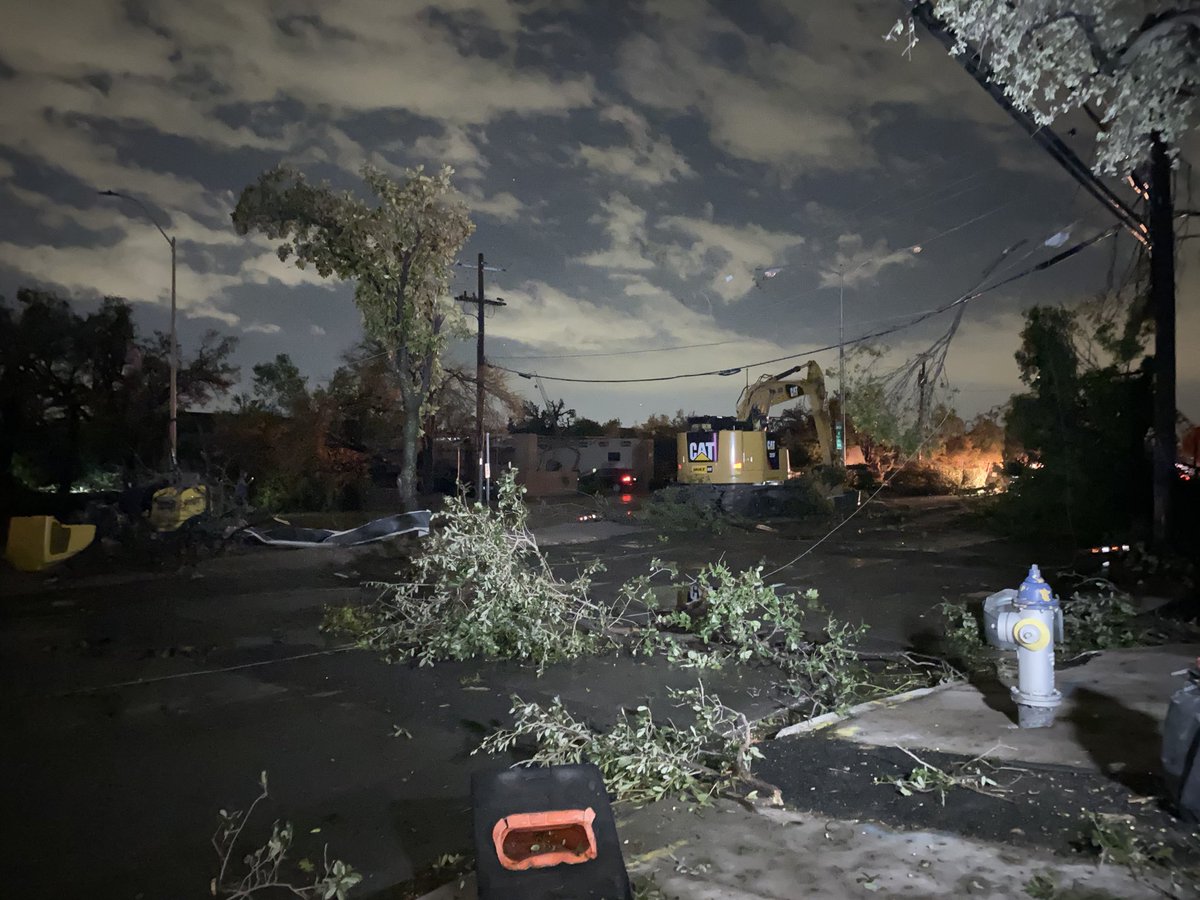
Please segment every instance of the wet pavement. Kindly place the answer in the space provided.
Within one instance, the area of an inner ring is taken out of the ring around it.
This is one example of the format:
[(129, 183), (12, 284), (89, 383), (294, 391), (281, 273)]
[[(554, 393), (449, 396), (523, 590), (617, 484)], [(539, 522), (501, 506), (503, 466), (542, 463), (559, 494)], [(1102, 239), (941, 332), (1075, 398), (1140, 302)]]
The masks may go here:
[[(468, 850), (468, 778), (474, 768), (499, 763), (470, 753), (493, 725), (507, 721), (510, 693), (542, 702), (559, 695), (577, 713), (603, 724), (628, 704), (665, 701), (668, 686), (694, 685), (695, 674), (655, 660), (604, 658), (551, 667), (540, 679), (529, 669), (505, 663), (452, 663), (424, 669), (383, 663), (375, 654), (345, 649), (318, 629), (324, 607), (358, 597), (358, 583), (394, 571), (395, 557), (383, 548), (363, 552), (259, 550), (213, 560), (183, 574), (60, 578), (57, 583), (10, 580), (0, 584), (0, 669), (6, 688), (0, 704), (6, 726), (0, 742), (0, 761), (10, 776), (9, 805), (23, 812), (20, 826), (4, 847), (7, 892), (23, 897), (149, 898), (203, 896), (216, 867), (209, 843), (219, 808), (242, 808), (253, 799), (259, 771), (269, 770), (273, 800), (262, 814), (264, 829), (276, 815), (296, 823), (298, 856), (318, 854), (323, 844), (367, 875), (357, 894), (368, 898), (412, 877), (443, 854)], [(892, 650), (919, 641), (935, 626), (931, 606), (1017, 584), (1032, 560), (977, 530), (961, 501), (870, 508), (828, 537), (822, 525), (780, 525), (776, 530), (666, 536), (625, 527), (591, 543), (551, 545), (547, 555), (564, 574), (598, 556), (609, 567), (597, 580), (595, 595), (605, 598), (658, 555), (691, 569), (719, 559), (734, 567), (764, 564), (770, 581), (800, 589), (815, 586), (834, 615), (871, 624), (870, 645)], [(728, 704), (753, 711), (771, 708), (764, 670), (746, 669), (705, 677)], [(580, 523), (573, 509), (534, 517), (539, 532), (559, 526), (569, 535), (602, 523)]]

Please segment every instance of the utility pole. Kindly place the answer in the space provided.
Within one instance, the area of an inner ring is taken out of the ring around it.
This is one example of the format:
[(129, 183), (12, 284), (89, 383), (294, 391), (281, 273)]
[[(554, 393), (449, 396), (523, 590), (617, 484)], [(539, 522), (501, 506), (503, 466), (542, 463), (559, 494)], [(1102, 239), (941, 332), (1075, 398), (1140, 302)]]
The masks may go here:
[(484, 423), (485, 392), (484, 387), (485, 349), (485, 306), (506, 306), (503, 298), (485, 299), (484, 292), (485, 257), (481, 251), (478, 255), (477, 268), (478, 277), (476, 297), (472, 298), (465, 292), (456, 299), (460, 302), (477, 304), (476, 438), (477, 470), (476, 489), (476, 500), (482, 502), (486, 502), (484, 496), (485, 470), (484, 451), (485, 436)]
[(1153, 145), (1150, 165), (1148, 222), (1151, 246), (1150, 298), (1155, 325), (1153, 448), (1153, 537), (1156, 545), (1161, 546), (1172, 538), (1171, 496), (1176, 477), (1176, 314), (1173, 206), (1171, 191), (1171, 164), (1163, 142), (1156, 138)]
[(844, 280), (845, 272), (844, 267), (839, 273), (839, 345), (838, 352), (840, 401), (839, 406), (840, 419), (839, 426), (839, 439), (842, 467), (846, 470), (848, 440), (846, 430), (846, 419), (847, 397), (844, 347), (845, 349), (844, 330)]
[(922, 358), (920, 370), (917, 377), (919, 395), (918, 400), (917, 433), (922, 442), (918, 447), (917, 455), (919, 460), (923, 455), (924, 434), (927, 412), (927, 375), (926, 360)]

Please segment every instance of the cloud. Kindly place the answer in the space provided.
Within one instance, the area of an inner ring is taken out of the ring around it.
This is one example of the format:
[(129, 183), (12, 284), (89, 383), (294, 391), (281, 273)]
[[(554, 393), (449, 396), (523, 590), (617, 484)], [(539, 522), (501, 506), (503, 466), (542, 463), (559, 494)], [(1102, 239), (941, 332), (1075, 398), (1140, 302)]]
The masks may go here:
[[(86, 295), (107, 295), (123, 297), (133, 302), (147, 302), (166, 307), (170, 301), (170, 261), (168, 252), (158, 233), (145, 229), (149, 233), (128, 234), (112, 246), (52, 246), (43, 244), (26, 246), (0, 241), (0, 261), (21, 273), (32, 283), (48, 284)], [(189, 318), (214, 318), (231, 325), (239, 324), (237, 315), (217, 305), (216, 300), (226, 288), (242, 283), (240, 277), (214, 272), (202, 272), (180, 265), (178, 273), (177, 305), (180, 313)]]
[(326, 329), (318, 325), (312, 324), (309, 329), (309, 333), (314, 336), (324, 336), (327, 334)]
[[(97, 197), (94, 206), (77, 207), (13, 184), (5, 184), (1, 190), (28, 211), (33, 220), (53, 229), (76, 226), (96, 235), (116, 231), (119, 235), (114, 243), (97, 245), (94, 238), (78, 245), (21, 245), (14, 242), (0, 243), (0, 262), (36, 282), (51, 283), (72, 291), (125, 297), (134, 302), (169, 305), (170, 249), (144, 210), (129, 200)], [(187, 317), (211, 317), (231, 325), (239, 324), (239, 316), (222, 306), (226, 290), (245, 284), (319, 285), (333, 290), (339, 282), (323, 278), (312, 268), (301, 270), (278, 259), (272, 242), (263, 236), (240, 237), (229, 227), (213, 228), (181, 211), (152, 215), (177, 242), (177, 302), (180, 312)]]
[[(630, 275), (621, 303), (595, 302), (572, 295), (542, 281), (530, 281), (505, 291), (508, 306), (489, 321), (488, 334), (497, 339), (507, 339), (551, 355), (612, 352), (622, 353), (634, 349), (731, 341), (739, 357), (749, 354), (778, 355), (781, 347), (771, 341), (748, 337), (718, 325), (712, 318), (680, 303), (674, 296), (638, 275)], [(616, 364), (612, 359), (574, 359), (568, 365), (592, 377), (634, 377), (680, 370), (679, 367), (712, 366), (711, 352), (698, 348), (693, 352), (672, 353), (669, 359), (655, 350), (644, 355), (621, 356)], [(561, 372), (566, 366), (559, 363), (555, 368)]]
[(590, 218), (590, 222), (603, 225), (609, 240), (608, 248), (585, 255), (578, 261), (585, 265), (598, 268), (618, 270), (644, 270), (652, 268), (656, 265), (646, 254), (648, 243), (646, 211), (632, 202), (628, 197), (620, 193), (613, 193), (601, 205), (601, 212)]
[(270, 323), (253, 323), (242, 328), (242, 332), (251, 333), (274, 334), (280, 333), (283, 329), (278, 324)]
[(464, 200), (472, 214), (484, 215), (502, 222), (514, 222), (523, 217), (532, 222), (533, 217), (528, 215), (528, 206), (510, 192), (504, 191), (488, 196), (476, 185), (468, 185), (463, 192)]
[(727, 301), (742, 297), (754, 284), (755, 268), (780, 264), (788, 252), (804, 243), (806, 238), (799, 234), (770, 231), (755, 224), (736, 226), (716, 223), (707, 218), (668, 216), (659, 221), (656, 228), (669, 232), (681, 233), (691, 239), (689, 243), (675, 243), (664, 250), (666, 260), (680, 278), (708, 277), (708, 286)]
[(850, 171), (875, 167), (878, 163), (870, 138), (882, 121), (880, 108), (914, 105), (940, 117), (949, 108), (984, 125), (1003, 123), (1004, 116), (939, 48), (905, 59), (881, 37), (896, 16), (874, 4), (839, 3), (807, 4), (762, 3), (760, 11), (774, 20), (759, 34), (749, 32), (721, 13), (715, 4), (690, 0), (661, 0), (647, 3), (647, 25), (624, 40), (617, 54), (617, 75), (626, 92), (644, 105), (670, 113), (699, 115), (708, 126), (711, 143), (734, 157), (768, 165), (785, 185), (798, 175), (815, 171)]
[(497, 13), (495, 4), (453, 4), (460, 13), (488, 17), (503, 50), (498, 56), (471, 55), (456, 43), (454, 32), (418, 5), (357, 2), (324, 5), (316, 15), (281, 17), (268, 8), (233, 0), (215, 0), (198, 8), (164, 2), (149, 13), (152, 24), (166, 30), (178, 44), (185, 62), (214, 73), (212, 81), (240, 103), (262, 103), (283, 96), (336, 111), (403, 109), (418, 115), (461, 124), (483, 124), (505, 114), (559, 113), (592, 103), (593, 88), (589, 77), (555, 78), (535, 68), (515, 66), (516, 36), (522, 21), (509, 10)]
[(694, 177), (695, 173), (684, 157), (674, 147), (668, 137), (654, 135), (646, 118), (628, 106), (607, 106), (600, 114), (601, 120), (619, 124), (627, 134), (629, 144), (604, 147), (581, 144), (576, 152), (579, 160), (592, 170), (629, 180), (648, 186), (657, 186), (683, 178)]
[(459, 125), (446, 123), (440, 136), (422, 135), (409, 146), (409, 153), (416, 161), (435, 166), (446, 164), (453, 166), (457, 180), (477, 180), (483, 178), (489, 162), (480, 149), (479, 143), (486, 139), (474, 137), (468, 129)]
[(919, 261), (913, 246), (890, 250), (886, 240), (880, 239), (870, 246), (865, 246), (862, 236), (858, 234), (841, 234), (837, 241), (838, 248), (834, 260), (821, 267), (820, 287), (834, 287), (844, 284), (848, 286), (868, 283), (874, 280), (883, 269), (889, 266), (913, 266)]

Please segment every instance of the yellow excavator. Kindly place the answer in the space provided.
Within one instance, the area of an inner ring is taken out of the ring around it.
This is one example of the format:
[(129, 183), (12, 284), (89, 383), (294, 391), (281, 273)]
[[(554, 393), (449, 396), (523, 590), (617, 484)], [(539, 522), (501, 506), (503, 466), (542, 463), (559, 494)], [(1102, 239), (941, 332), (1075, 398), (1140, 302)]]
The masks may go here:
[(793, 474), (787, 449), (780, 446), (777, 434), (768, 428), (770, 410), (774, 407), (804, 397), (808, 400), (816, 428), (822, 462), (827, 466), (832, 463), (832, 429), (822, 371), (816, 362), (810, 361), (774, 375), (764, 375), (741, 392), (734, 417), (706, 416), (689, 418), (689, 430), (677, 435), (678, 466), (677, 479), (680, 484), (711, 487), (718, 502), (727, 509), (748, 508), (741, 500), (730, 502), (734, 496), (750, 497), (754, 486), (782, 486)]

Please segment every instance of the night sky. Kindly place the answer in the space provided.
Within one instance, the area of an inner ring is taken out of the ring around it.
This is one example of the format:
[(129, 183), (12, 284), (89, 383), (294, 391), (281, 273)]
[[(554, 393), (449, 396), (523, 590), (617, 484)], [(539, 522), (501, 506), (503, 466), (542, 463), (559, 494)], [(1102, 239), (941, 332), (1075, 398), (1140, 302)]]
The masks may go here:
[[(488, 357), (497, 364), (544, 376), (547, 391), (588, 417), (633, 423), (675, 409), (730, 413), (743, 380), (792, 364), (746, 365), (837, 343), (838, 268), (844, 269), (847, 338), (884, 328), (960, 296), (1007, 246), (1027, 241), (999, 270), (1008, 274), (1056, 253), (1045, 241), (1082, 240), (1112, 225), (1109, 216), (1052, 162), (931, 39), (921, 41), (910, 60), (883, 38), (902, 7), (887, 0), (588, 2), (577, 0), (452, 0), (434, 5), (388, 0), (319, 3), (242, 0), (64, 0), (43, 4), (7, 1), (0, 43), (0, 292), (11, 298), (19, 286), (53, 286), (88, 304), (109, 293), (135, 301), (144, 331), (166, 327), (169, 283), (168, 245), (134, 205), (96, 195), (110, 188), (142, 197), (179, 241), (180, 338), (186, 354), (209, 327), (239, 335), (242, 368), (285, 351), (319, 384), (361, 334), (350, 287), (280, 264), (266, 239), (238, 237), (228, 217), (238, 194), (262, 170), (283, 161), (339, 186), (354, 187), (364, 161), (394, 171), (408, 165), (449, 163), (478, 228), (461, 255), (470, 264), (479, 252), (506, 271), (489, 274), (488, 294), (509, 301), (488, 320)], [(1102, 287), (1111, 262), (1127, 263), (1133, 241), (1121, 236), (971, 304), (947, 362), (960, 411), (970, 415), (1004, 401), (1019, 386), (1013, 356), (1023, 309), (1033, 304), (1080, 300)], [(1180, 262), (1179, 405), (1200, 419), (1199, 241), (1187, 241)], [(573, 384), (550, 378), (637, 378), (736, 367), (740, 373), (638, 385)], [(885, 339), (896, 358), (926, 345), (948, 324), (945, 315)], [(474, 272), (461, 269), (454, 290), (474, 290)], [(756, 288), (755, 268), (787, 266)], [(1090, 141), (1082, 128), (1072, 145), (1090, 160)], [(472, 342), (453, 347), (456, 358), (473, 360)], [(514, 378), (514, 385), (535, 397), (532, 382)], [(833, 366), (836, 351), (815, 358)]]

